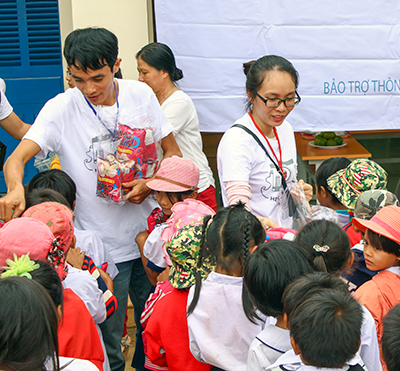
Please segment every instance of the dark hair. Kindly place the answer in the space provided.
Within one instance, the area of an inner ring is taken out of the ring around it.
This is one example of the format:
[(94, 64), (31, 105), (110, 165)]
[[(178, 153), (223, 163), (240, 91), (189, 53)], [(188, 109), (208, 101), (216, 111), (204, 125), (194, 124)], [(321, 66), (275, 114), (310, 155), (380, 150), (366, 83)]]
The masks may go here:
[(334, 157), (329, 159), (328, 159), (323, 162), (318, 169), (315, 174), (315, 183), (318, 190), (322, 187), (332, 196), (332, 201), (336, 204), (341, 204), (337, 197), (328, 189), (327, 179), (332, 175), (338, 171), (346, 168), (352, 162), (348, 158), (342, 157)]
[(64, 47), (64, 54), (68, 67), (72, 65), (76, 68), (82, 70), (86, 73), (88, 69), (95, 70), (100, 69), (107, 65), (109, 66), (112, 71), (118, 56), (118, 38), (111, 32), (104, 28), (87, 28), (83, 29), (76, 29), (67, 36)]
[[(299, 76), (297, 71), (294, 67), (291, 62), (284, 58), (279, 56), (273, 55), (268, 55), (262, 57), (255, 61), (248, 62), (243, 64), (243, 69), (246, 76), (246, 91), (255, 99), (256, 95), (262, 84), (266, 76), (266, 72), (274, 70), (279, 71), (286, 72), (290, 74), (292, 78), (295, 85), (296, 91), (298, 87)], [(248, 112), (252, 104), (249, 100), (246, 107)]]
[(318, 368), (340, 368), (355, 355), (360, 345), (361, 331), (363, 316), (361, 307), (349, 294), (327, 289), (318, 291), (306, 296), (293, 312), (290, 324), (290, 333), (300, 350), (302, 359), (308, 364)]
[(25, 277), (8, 277), (0, 280), (0, 367), (4, 370), (16, 370), (20, 371), (45, 370), (46, 363), (50, 360), (52, 370), (59, 371), (58, 346), (58, 339), (57, 335), (58, 323), (55, 307), (50, 297), (44, 288), (36, 282)]
[(158, 70), (162, 70), (166, 71), (169, 75), (170, 79), (174, 82), (179, 80), (183, 78), (183, 74), (181, 69), (177, 68), (174, 55), (171, 49), (167, 45), (160, 43), (157, 42), (148, 44), (141, 49), (136, 55), (137, 60), (140, 56), (141, 59), (152, 67)]
[(57, 273), (48, 263), (38, 260), (34, 260), (40, 267), (30, 272), (32, 279), (42, 285), (47, 291), (56, 307), (63, 304), (63, 289), (61, 281)]
[[(216, 216), (205, 216), (203, 223), (203, 230), (197, 266), (201, 267), (203, 261), (207, 256), (211, 256), (221, 268), (230, 273), (235, 265), (240, 264), (243, 271), (249, 254), (249, 248), (251, 245), (259, 245), (265, 241), (265, 232), (258, 218), (244, 208), (244, 204), (240, 202), (234, 205), (231, 205), (217, 212)], [(196, 271), (196, 280), (194, 297), (188, 308), (188, 314), (192, 313), (198, 301), (201, 288), (201, 275)]]
[(369, 244), (375, 248), (379, 248), (386, 252), (386, 253), (393, 254), (398, 257), (400, 257), (400, 245), (394, 241), (384, 236), (380, 235), (373, 231), (369, 229), (367, 229), (365, 233), (367, 234), (367, 237), (369, 241)]
[(46, 188), (54, 190), (60, 193), (66, 198), (69, 204), (68, 207), (72, 209), (74, 201), (76, 200), (76, 186), (73, 180), (68, 174), (61, 170), (56, 169), (46, 170), (35, 175), (30, 181), (28, 185), (28, 193), (37, 188)]
[(396, 371), (400, 370), (400, 304), (398, 304), (389, 311), (385, 317), (383, 321), (383, 334), (381, 340), (381, 346), (384, 360), (386, 364), (388, 371)]
[(330, 289), (349, 294), (347, 286), (342, 279), (334, 275), (322, 272), (315, 272), (306, 274), (295, 279), (288, 285), (284, 291), (282, 298), (283, 306), (283, 310), (287, 317), (289, 324), (290, 324), (292, 313), (306, 295), (314, 291), (317, 291), (323, 289)]
[[(186, 190), (188, 191), (178, 192), (165, 192), (168, 198), (172, 205), (173, 204), (177, 202), (180, 202), (189, 197), (194, 193), (194, 190)], [(175, 197), (177, 201), (173, 200), (173, 197)]]
[(64, 205), (71, 208), (69, 203), (63, 195), (56, 191), (51, 189), (43, 188), (37, 188), (26, 194), (26, 210), (32, 206), (40, 204), (46, 202), (56, 202)]
[[(249, 258), (245, 266), (244, 275), (244, 292), (248, 291), (251, 301), (258, 310), (265, 315), (275, 317), (283, 314), (282, 296), (285, 289), (288, 284), (300, 275), (311, 272), (312, 268), (304, 251), (294, 242), (282, 239), (272, 240), (258, 247), (254, 253)], [(259, 319), (253, 307), (249, 308), (244, 307), (246, 315), (249, 319), (255, 318)]]
[[(338, 275), (342, 272), (348, 262), (351, 255), (351, 246), (349, 238), (345, 231), (336, 223), (326, 220), (315, 220), (305, 225), (298, 233), (295, 238), (295, 242), (299, 244), (306, 252), (310, 261), (313, 265), (315, 270), (318, 271), (327, 272)], [(317, 252), (318, 247), (322, 248), (325, 246), (329, 248), (329, 250), (325, 252)]]

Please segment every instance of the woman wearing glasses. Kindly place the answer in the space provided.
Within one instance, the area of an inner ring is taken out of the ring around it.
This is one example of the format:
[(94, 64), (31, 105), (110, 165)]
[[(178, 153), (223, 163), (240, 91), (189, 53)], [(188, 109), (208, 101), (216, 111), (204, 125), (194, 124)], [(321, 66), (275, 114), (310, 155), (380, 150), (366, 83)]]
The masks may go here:
[(188, 158), (198, 165), (200, 172), (199, 190), (198, 199), (209, 205), (216, 211), (216, 200), (213, 174), (209, 166), (207, 158), (203, 151), (202, 139), (199, 130), (199, 123), (197, 113), (194, 105), (190, 97), (176, 86), (176, 81), (183, 79), (183, 72), (175, 65), (175, 58), (171, 50), (167, 45), (160, 43), (150, 43), (142, 48), (136, 55), (139, 75), (139, 80), (150, 86), (156, 95), (163, 111), (167, 118), (174, 128), (173, 133), (176, 140), (181, 150), (183, 157)]
[[(244, 71), (247, 77), (246, 82), (246, 91), (249, 100), (247, 104), (247, 113), (241, 118), (223, 135), (218, 148), (217, 161), (223, 201), (224, 205), (233, 204), (241, 200), (256, 215), (270, 218), (279, 225), (285, 227), (292, 227), (293, 222), (290, 216), (288, 203), (284, 190), (287, 186), (296, 181), (297, 165), (297, 154), (293, 130), (291, 126), (285, 119), (301, 99), (297, 92), (298, 82), (298, 73), (292, 64), (283, 57), (269, 55), (261, 58), (256, 61), (244, 64)], [(308, 196), (312, 196), (312, 187), (299, 180)]]

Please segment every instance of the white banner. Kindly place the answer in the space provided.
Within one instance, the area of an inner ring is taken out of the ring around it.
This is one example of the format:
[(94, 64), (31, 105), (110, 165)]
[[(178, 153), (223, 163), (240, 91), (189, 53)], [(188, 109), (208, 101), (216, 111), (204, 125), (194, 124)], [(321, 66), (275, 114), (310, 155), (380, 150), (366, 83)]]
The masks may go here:
[(298, 91), (302, 99), (301, 104), (293, 110), (288, 119), (295, 131), (312, 130), (367, 130), (400, 129), (400, 2), (396, 0), (245, 0), (155, 0), (157, 40), (170, 46), (176, 57), (178, 67), (183, 70), (184, 78), (178, 86), (192, 97), (198, 111), (201, 131), (223, 132), (243, 115), (246, 98), (245, 91), (245, 77), (242, 70), (242, 64), (268, 54), (280, 55), (291, 61), (299, 72), (300, 82)]

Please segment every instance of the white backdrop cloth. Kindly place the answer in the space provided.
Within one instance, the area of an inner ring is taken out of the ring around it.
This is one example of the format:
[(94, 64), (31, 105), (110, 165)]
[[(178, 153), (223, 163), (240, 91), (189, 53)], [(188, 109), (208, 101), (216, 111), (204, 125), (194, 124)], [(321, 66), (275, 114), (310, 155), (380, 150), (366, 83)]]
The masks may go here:
[(201, 131), (223, 132), (243, 115), (246, 97), (245, 90), (245, 77), (242, 71), (242, 64), (268, 54), (282, 55), (292, 62), (300, 74), (299, 93), (303, 101), (290, 113), (290, 121), (295, 131), (312, 130), (363, 130), (400, 129), (400, 1), (396, 0), (245, 0), (155, 0), (155, 8), (157, 40), (170, 46), (176, 57), (178, 67), (183, 70), (184, 79), (179, 82), (179, 87), (193, 99), (198, 112)]

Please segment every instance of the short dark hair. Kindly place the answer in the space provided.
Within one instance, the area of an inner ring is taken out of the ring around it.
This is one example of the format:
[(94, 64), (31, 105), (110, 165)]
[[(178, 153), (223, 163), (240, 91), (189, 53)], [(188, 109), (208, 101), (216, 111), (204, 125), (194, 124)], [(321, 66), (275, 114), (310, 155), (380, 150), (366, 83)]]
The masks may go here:
[(58, 321), (55, 307), (50, 297), (44, 288), (38, 283), (25, 277), (9, 277), (0, 279), (0, 367), (4, 370), (44, 370), (47, 362), (50, 360), (52, 370), (59, 371), (58, 346), (58, 339), (57, 335)]
[[(297, 234), (294, 241), (305, 250), (316, 271), (321, 271), (339, 275), (346, 266), (352, 253), (351, 250), (351, 246), (349, 238), (345, 231), (337, 224), (331, 221), (325, 220), (314, 220), (304, 226)], [(319, 252), (317, 246), (322, 247), (326, 246), (330, 249), (325, 252)]]
[[(299, 276), (312, 271), (312, 267), (308, 260), (304, 251), (294, 242), (282, 239), (277, 239), (265, 243), (257, 248), (255, 252), (251, 254), (245, 266), (244, 275), (244, 292), (248, 291), (251, 301), (258, 310), (265, 315), (275, 317), (279, 315), (283, 315), (282, 295), (287, 285), (292, 281)], [(250, 318), (254, 318), (256, 312), (244, 307), (246, 315)]]
[[(280, 56), (272, 55), (267, 55), (260, 58), (255, 61), (248, 62), (243, 64), (243, 70), (246, 75), (246, 91), (255, 99), (256, 95), (262, 84), (265, 78), (267, 72), (274, 70), (284, 72), (288, 72), (291, 76), (295, 85), (296, 91), (298, 87), (299, 77), (298, 73), (291, 62), (284, 58)], [(249, 100), (246, 107), (248, 112), (252, 105)]]
[(139, 57), (145, 62), (152, 67), (158, 70), (162, 70), (166, 71), (173, 82), (177, 81), (183, 78), (183, 74), (181, 69), (177, 68), (174, 55), (171, 49), (165, 44), (156, 42), (145, 45), (136, 55), (137, 60)]
[(352, 162), (348, 158), (344, 157), (334, 157), (324, 161), (317, 170), (315, 174), (315, 182), (317, 189), (323, 188), (332, 195), (332, 201), (336, 204), (341, 204), (335, 195), (330, 191), (327, 183), (327, 179), (332, 175), (338, 171), (346, 168)]
[(304, 362), (318, 368), (340, 368), (355, 355), (360, 345), (361, 331), (363, 316), (361, 307), (350, 295), (335, 290), (325, 289), (308, 294), (296, 308), (292, 314), (290, 322), (290, 333), (299, 348), (302, 358)]
[(51, 189), (45, 188), (37, 188), (26, 194), (26, 210), (32, 206), (40, 204), (46, 202), (56, 202), (64, 205), (71, 209), (71, 207), (69, 203), (63, 195), (56, 191)]
[(369, 241), (370, 245), (375, 247), (376, 248), (380, 248), (387, 253), (397, 255), (395, 256), (400, 257), (400, 245), (396, 242), (384, 236), (380, 235), (373, 231), (369, 229), (366, 229), (365, 235), (366, 234)]
[(112, 69), (118, 57), (118, 38), (111, 32), (104, 28), (87, 28), (83, 29), (77, 29), (71, 32), (66, 38), (64, 48), (64, 56), (69, 66), (73, 65), (75, 68), (83, 70), (86, 73), (88, 69), (95, 70), (100, 69), (107, 65)]
[(51, 170), (46, 170), (35, 175), (31, 180), (28, 185), (28, 193), (37, 188), (46, 188), (54, 190), (60, 193), (67, 199), (70, 208), (72, 209), (74, 201), (76, 200), (76, 186), (74, 182), (70, 176), (62, 170), (54, 169), (49, 169)]
[(291, 317), (292, 313), (302, 300), (308, 293), (322, 289), (331, 289), (339, 291), (343, 293), (349, 294), (347, 286), (342, 279), (334, 275), (322, 272), (315, 272), (306, 274), (295, 279), (287, 286), (282, 296), (283, 310), (286, 315), (290, 326)]
[(381, 340), (381, 346), (384, 360), (386, 364), (388, 371), (396, 371), (400, 370), (400, 304), (398, 304), (389, 311), (385, 317), (383, 321), (383, 334)]

